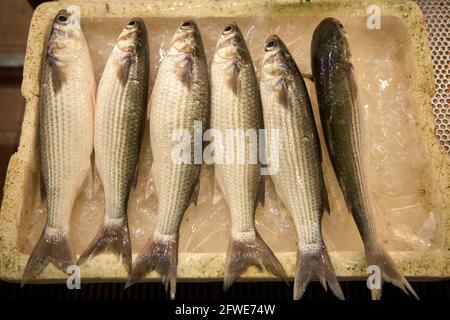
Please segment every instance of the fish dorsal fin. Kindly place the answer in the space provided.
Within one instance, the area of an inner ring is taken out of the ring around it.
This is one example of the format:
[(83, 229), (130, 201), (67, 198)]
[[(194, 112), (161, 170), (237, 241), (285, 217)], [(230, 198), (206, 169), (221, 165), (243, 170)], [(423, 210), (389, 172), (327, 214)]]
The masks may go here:
[(193, 76), (193, 59), (191, 54), (186, 54), (185, 57), (176, 64), (176, 70), (175, 68), (176, 74), (177, 74), (181, 81), (186, 87), (191, 88), (192, 84)]

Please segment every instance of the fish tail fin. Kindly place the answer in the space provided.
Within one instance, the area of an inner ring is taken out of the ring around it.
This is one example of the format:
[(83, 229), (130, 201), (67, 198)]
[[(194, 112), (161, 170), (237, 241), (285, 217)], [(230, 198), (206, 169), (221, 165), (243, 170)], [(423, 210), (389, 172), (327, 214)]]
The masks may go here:
[(242, 239), (237, 239), (232, 236), (229, 244), (225, 262), (224, 281), (223, 289), (227, 290), (233, 283), (249, 266), (254, 265), (261, 269), (261, 264), (271, 273), (288, 283), (286, 274), (283, 267), (272, 251), (256, 231), (256, 233)]
[(24, 271), (21, 283), (22, 286), (43, 271), (50, 262), (57, 267), (57, 268), (66, 273), (69, 266), (76, 265), (76, 257), (67, 230), (60, 228), (45, 227), (43, 232), (32, 252), (30, 256)]
[(327, 284), (335, 296), (340, 300), (344, 300), (345, 298), (336, 276), (327, 251), (323, 244), (318, 251), (316, 248), (309, 252), (302, 253), (299, 249), (297, 253), (297, 262), (295, 279), (294, 284), (294, 299), (297, 300), (301, 299), (314, 273), (326, 291), (327, 289)]
[(153, 239), (150, 240), (141, 252), (134, 263), (131, 275), (126, 284), (125, 288), (127, 288), (142, 278), (151, 271), (156, 270), (162, 277), (162, 282), (165, 287), (167, 293), (170, 285), (170, 295), (171, 299), (175, 299), (176, 289), (177, 263), (178, 253), (178, 237), (176, 236), (155, 235)]
[(377, 244), (375, 245), (366, 247), (367, 263), (368, 266), (377, 266), (380, 268), (381, 276), (380, 282), (378, 287), (371, 288), (372, 298), (374, 300), (380, 300), (382, 292), (383, 280), (391, 283), (399, 288), (407, 294), (412, 295), (417, 299), (420, 299), (416, 293), (404, 276), (399, 272), (394, 262), (390, 256), (381, 245)]
[(80, 265), (90, 258), (102, 253), (106, 251), (110, 251), (117, 255), (122, 261), (129, 275), (131, 271), (131, 263), (132, 259), (131, 254), (131, 248), (127, 217), (116, 219), (106, 218), (103, 225), (94, 238), (79, 258), (77, 263)]

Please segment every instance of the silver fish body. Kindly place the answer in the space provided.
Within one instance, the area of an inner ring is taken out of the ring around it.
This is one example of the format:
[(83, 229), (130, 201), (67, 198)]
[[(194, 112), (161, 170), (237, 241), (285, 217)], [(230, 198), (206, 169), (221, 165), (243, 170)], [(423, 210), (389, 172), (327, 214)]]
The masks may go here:
[[(283, 268), (268, 246), (260, 237), (255, 227), (255, 211), (262, 196), (261, 191), (262, 178), (260, 170), (262, 165), (257, 161), (258, 153), (258, 140), (259, 130), (263, 128), (263, 119), (259, 89), (252, 61), (241, 32), (236, 24), (229, 24), (221, 34), (211, 66), (211, 85), (212, 95), (211, 128), (220, 132), (223, 139), (223, 150), (222, 159), (215, 157), (215, 179), (222, 192), (231, 214), (231, 237), (228, 249), (225, 265), (224, 288), (226, 289), (252, 264), (260, 265), (260, 261), (269, 271), (285, 280), (285, 273)], [(237, 138), (233, 141), (226, 139), (227, 133), (238, 134), (240, 130), (244, 136), (241, 144)], [(226, 155), (230, 153), (230, 149), (234, 155), (231, 159)], [(238, 158), (238, 147), (243, 157)]]
[[(183, 216), (191, 202), (196, 203), (199, 185), (200, 163), (194, 161), (195, 149), (203, 147), (194, 145), (194, 129), (197, 122), (201, 127), (200, 136), (206, 128), (209, 114), (209, 87), (207, 63), (199, 30), (195, 23), (191, 21), (183, 21), (172, 38), (171, 46), (160, 65), (151, 96), (149, 109), (150, 115), (150, 136), (153, 161), (152, 172), (158, 204), (158, 222), (153, 236), (138, 257), (133, 268), (133, 274), (129, 281), (129, 285), (136, 281), (152, 270), (157, 270), (162, 276), (167, 288), (170, 282), (170, 294), (173, 299), (175, 295), (178, 239), (179, 227)], [(189, 159), (182, 160), (174, 156), (180, 145), (186, 147), (184, 155)], [(187, 144), (179, 141), (178, 131), (187, 134), (190, 139)]]
[(94, 256), (106, 250), (111, 250), (121, 257), (127, 271), (131, 272), (131, 250), (127, 220), (127, 211), (128, 199), (133, 183), (137, 178), (137, 169), (141, 140), (143, 131), (148, 92), (149, 70), (149, 53), (146, 26), (141, 18), (133, 18), (123, 29), (107, 61), (98, 87), (95, 116), (94, 142), (95, 162), (105, 194), (105, 217), (103, 225), (93, 240), (78, 260), (80, 264), (91, 256)]
[(80, 11), (78, 6), (70, 6), (58, 13), (54, 20), (46, 54), (42, 69), (39, 108), (39, 141), (40, 165), (42, 190), (47, 200), (48, 214), (43, 233), (32, 253), (25, 269), (22, 283), (33, 277), (45, 268), (50, 262), (65, 272), (67, 267), (76, 263), (75, 254), (69, 236), (70, 219), (74, 203), (83, 183), (90, 173), (93, 144), (93, 116), (95, 96), (95, 81), (88, 47), (80, 26)]
[[(394, 263), (382, 246), (376, 234), (372, 201), (367, 180), (367, 170), (366, 149), (367, 141), (363, 117), (363, 110), (358, 101), (357, 85), (354, 76), (349, 45), (343, 25), (337, 20), (333, 18), (325, 18), (314, 31), (311, 47), (312, 70), (316, 89), (322, 125), (331, 161), (349, 210), (354, 218), (365, 247), (368, 265), (376, 265), (380, 267), (383, 278), (417, 297), (413, 289), (407, 281), (398, 271)], [(382, 289), (372, 289), (373, 298), (380, 298)]]
[(274, 185), (277, 195), (289, 212), (294, 222), (298, 238), (297, 270), (294, 289), (294, 299), (299, 299), (305, 291), (312, 274), (316, 274), (324, 285), (328, 282), (334, 294), (343, 300), (343, 294), (338, 283), (322, 238), (321, 229), (321, 219), (327, 203), (325, 186), (322, 174), (320, 142), (318, 136), (312, 109), (306, 86), (295, 62), (281, 39), (276, 36), (272, 36), (267, 39), (261, 66), (260, 87), (263, 107), (265, 128), (270, 142), (274, 130), (278, 130), (279, 143), (276, 150), (270, 152), (278, 152), (279, 167), (270, 177)]

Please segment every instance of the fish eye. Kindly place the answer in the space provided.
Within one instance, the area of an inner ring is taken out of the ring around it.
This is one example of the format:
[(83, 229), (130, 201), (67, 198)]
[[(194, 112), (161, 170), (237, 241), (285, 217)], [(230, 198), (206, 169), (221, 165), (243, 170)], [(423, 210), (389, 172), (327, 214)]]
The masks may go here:
[(135, 20), (131, 20), (127, 25), (128, 26), (132, 26), (136, 25), (136, 21)]
[(234, 30), (234, 26), (230, 24), (231, 25), (227, 25), (224, 30), (223, 33), (225, 35), (230, 33)]
[(275, 48), (277, 44), (276, 40), (275, 39), (271, 39), (267, 44), (265, 48), (266, 51), (269, 51)]
[(185, 30), (188, 29), (192, 27), (192, 22), (188, 21), (184, 21), (181, 25), (180, 28)]
[(64, 15), (60, 15), (58, 18), (58, 21), (61, 22), (67, 22), (68, 18), (65, 16)]

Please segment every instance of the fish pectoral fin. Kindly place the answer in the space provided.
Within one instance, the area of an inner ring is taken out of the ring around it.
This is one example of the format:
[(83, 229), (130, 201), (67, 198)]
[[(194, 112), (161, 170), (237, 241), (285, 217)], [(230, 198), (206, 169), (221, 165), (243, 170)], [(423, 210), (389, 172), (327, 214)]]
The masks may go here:
[(125, 85), (128, 79), (129, 75), (129, 71), (131, 64), (131, 58), (129, 54), (125, 54), (120, 60), (119, 58), (119, 63), (117, 64), (117, 68), (116, 72), (117, 78), (121, 84), (121, 85)]
[(238, 89), (239, 85), (239, 79), (240, 67), (238, 61), (233, 61), (227, 71), (228, 72), (227, 76), (228, 80), (228, 85), (234, 94), (237, 94)]
[(50, 67), (51, 73), (51, 81), (53, 92), (56, 93), (60, 91), (63, 85), (66, 81), (66, 72), (64, 66), (61, 65), (57, 57), (50, 55), (48, 61)]
[(327, 283), (333, 293), (338, 299), (343, 300), (345, 299), (341, 288), (336, 276), (327, 251), (323, 244), (320, 249), (314, 252), (302, 253), (299, 249), (297, 252), (297, 261), (295, 278), (294, 283), (294, 294), (293, 299), (298, 301), (302, 297), (314, 273), (326, 291), (327, 289)]
[(103, 225), (94, 238), (85, 250), (80, 256), (77, 262), (78, 265), (80, 265), (90, 258), (102, 253), (106, 251), (110, 251), (117, 255), (121, 260), (129, 275), (131, 272), (131, 264), (132, 260), (131, 251), (130, 237), (128, 229), (128, 223), (127, 216), (119, 219), (112, 219), (106, 218)]
[(186, 87), (191, 88), (193, 77), (193, 58), (191, 54), (186, 54), (184, 58), (176, 64), (176, 73), (180, 79), (181, 81)]
[(289, 91), (287, 86), (286, 81), (284, 77), (283, 77), (278, 80), (275, 86), (275, 90), (277, 91), (278, 95), (278, 101), (282, 106), (287, 107), (288, 107), (289, 99)]
[(301, 73), (301, 76), (305, 79), (307, 79), (313, 82), (314, 82), (314, 78), (313, 74), (307, 73)]
[(43, 232), (32, 252), (29, 258), (23, 274), (21, 285), (22, 286), (43, 271), (48, 264), (51, 263), (56, 267), (65, 273), (67, 273), (67, 269), (68, 267), (76, 264), (76, 256), (67, 231), (61, 228), (56, 228), (44, 227)]
[(152, 240), (151, 238), (136, 259), (132, 269), (132, 272), (126, 283), (125, 288), (127, 288), (147, 275), (151, 271), (155, 270), (162, 276), (162, 280), (167, 293), (170, 285), (170, 295), (171, 299), (175, 299), (176, 289), (177, 266), (178, 250), (178, 236), (155, 235)]
[(240, 239), (240, 238), (232, 236), (230, 240), (225, 261), (224, 278), (224, 283), (223, 287), (225, 291), (238, 279), (241, 274), (247, 270), (249, 266), (254, 265), (260, 267), (262, 263), (266, 270), (288, 283), (287, 277), (284, 269), (282, 265), (269, 247), (260, 236), (256, 229), (254, 238), (245, 237)]

